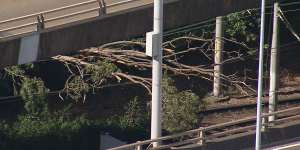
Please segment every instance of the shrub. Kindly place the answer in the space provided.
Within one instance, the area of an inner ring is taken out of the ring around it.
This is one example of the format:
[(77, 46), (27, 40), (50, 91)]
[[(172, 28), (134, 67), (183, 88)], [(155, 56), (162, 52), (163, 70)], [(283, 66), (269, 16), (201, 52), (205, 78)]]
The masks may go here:
[(173, 82), (174, 81), (167, 77), (165, 78), (164, 78), (162, 83), (163, 109), (163, 128), (169, 132), (173, 133), (191, 129), (195, 128), (198, 125), (199, 121), (198, 113), (200, 104), (198, 96), (190, 91), (180, 91), (175, 87)]
[(21, 96), (24, 101), (25, 102), (24, 107), (27, 113), (33, 116), (37, 116), (48, 111), (48, 106), (46, 101), (46, 97), (48, 90), (44, 85), (44, 82), (40, 79), (34, 78), (32, 79), (28, 78), (24, 78), (21, 86), (20, 91)]
[(148, 115), (146, 111), (145, 112), (145, 107), (143, 107), (141, 103), (138, 99), (138, 97), (136, 97), (128, 103), (125, 107), (125, 111), (124, 115), (119, 118), (119, 123), (122, 129), (123, 128), (140, 128), (140, 129), (144, 127), (148, 119)]

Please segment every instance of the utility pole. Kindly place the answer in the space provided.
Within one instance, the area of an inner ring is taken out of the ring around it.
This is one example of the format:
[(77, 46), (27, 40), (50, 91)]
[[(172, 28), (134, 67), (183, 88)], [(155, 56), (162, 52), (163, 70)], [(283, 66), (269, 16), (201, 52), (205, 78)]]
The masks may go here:
[[(277, 77), (278, 71), (278, 43), (279, 25), (278, 19), (279, 4), (277, 1), (274, 5), (273, 27), (272, 43), (271, 52), (270, 74), (270, 80), (269, 99), (269, 113), (272, 113), (276, 111), (277, 107), (277, 102), (278, 96), (277, 92), (278, 88), (278, 75)], [(275, 120), (275, 115), (271, 115), (273, 116), (269, 116), (268, 121), (271, 122)]]
[(265, 21), (265, 0), (262, 0), (261, 3), (261, 15), (260, 36), (260, 40), (259, 65), (258, 84), (257, 103), (257, 108), (256, 127), (256, 135), (255, 146), (255, 150), (260, 150), (261, 148), (261, 132), (262, 122), (261, 124), (262, 118), (261, 119), (262, 109), (262, 103), (263, 77), (263, 67), (264, 59), (263, 61), (264, 51), (264, 39), (265, 25), (264, 27)]
[[(161, 89), (162, 71), (162, 46), (163, 24), (163, 0), (154, 0), (154, 15), (153, 30), (153, 34), (157, 36), (154, 38), (152, 50), (157, 52), (153, 52), (155, 55), (152, 56), (152, 66), (153, 64), (152, 73), (152, 103), (151, 124), (151, 139), (153, 139), (161, 137), (161, 133), (162, 109)], [(159, 146), (159, 142), (153, 142), (153, 146), (154, 148)]]
[(221, 17), (216, 17), (216, 27), (215, 42), (214, 65), (214, 81), (213, 90), (213, 94), (215, 97), (219, 97), (221, 92), (220, 93), (221, 87), (221, 81), (222, 65), (221, 63), (222, 59), (223, 43), (222, 36), (223, 38), (223, 24), (222, 19), (224, 17), (219, 16)]

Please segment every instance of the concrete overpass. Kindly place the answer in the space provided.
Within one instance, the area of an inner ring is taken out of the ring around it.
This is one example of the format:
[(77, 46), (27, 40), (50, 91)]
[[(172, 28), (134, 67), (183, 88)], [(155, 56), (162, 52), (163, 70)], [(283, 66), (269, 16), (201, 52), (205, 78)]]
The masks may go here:
[[(31, 0), (27, 3), (19, 2), (14, 2), (7, 0), (0, 6), (6, 9), (0, 9), (0, 25), (0, 39), (1, 37), (0, 48), (1, 52), (0, 59), (0, 67), (25, 63), (48, 58), (56, 55), (63, 54), (67, 55), (81, 49), (100, 45), (106, 43), (120, 40), (124, 40), (145, 35), (145, 33), (152, 30), (152, 24), (153, 8), (151, 0), (128, 0), (115, 6), (114, 4), (120, 0), (107, 0), (107, 14), (103, 15), (99, 15), (98, 4), (96, 0), (87, 4), (60, 10), (51, 10), (47, 12), (46, 10), (77, 2), (81, 2), (82, 0), (45, 1)], [(168, 30), (195, 23), (218, 16), (234, 12), (259, 6), (259, 0), (165, 0), (165, 16), (164, 29)], [(45, 28), (37, 32), (36, 29), (37, 22), (35, 17), (43, 15), (45, 22)], [(15, 20), (6, 20), (12, 17), (16, 17), (22, 15), (26, 15), (28, 17)], [(21, 27), (25, 24), (28, 26)], [(17, 6), (22, 4), (22, 7)], [(40, 14), (38, 11), (42, 11)], [(5, 29), (10, 28), (10, 30)]]

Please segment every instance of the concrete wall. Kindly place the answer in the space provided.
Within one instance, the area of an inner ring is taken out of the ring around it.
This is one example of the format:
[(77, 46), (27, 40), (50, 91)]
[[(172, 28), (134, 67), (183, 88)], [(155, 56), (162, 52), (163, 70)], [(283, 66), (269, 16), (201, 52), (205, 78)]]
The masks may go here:
[(18, 60), (19, 51), (21, 40), (19, 39), (14, 39), (16, 40), (12, 40), (2, 43), (0, 43), (0, 68), (3, 67), (10, 65), (14, 65), (17, 64)]
[(116, 147), (127, 144), (128, 143), (119, 140), (107, 134), (103, 135), (100, 135), (100, 150), (107, 150), (107, 149)]
[[(102, 17), (94, 18), (46, 30), (41, 33), (40, 39), (38, 59), (45, 59), (60, 54), (70, 54), (78, 50), (99, 45), (106, 43), (120, 40), (124, 40), (139, 36), (144, 36), (145, 33), (152, 30), (152, 23), (153, 9), (152, 5), (145, 6), (120, 12)], [(169, 0), (165, 6), (164, 15), (165, 13), (164, 20), (165, 20), (164, 27), (165, 30), (177, 28), (186, 25), (206, 20), (214, 17), (249, 8), (259, 7), (259, 0)], [(20, 39), (3, 42), (0, 43), (0, 52), (5, 55), (0, 55), (0, 60), (1, 62), (0, 67), (17, 64), (18, 54), (20, 46)]]

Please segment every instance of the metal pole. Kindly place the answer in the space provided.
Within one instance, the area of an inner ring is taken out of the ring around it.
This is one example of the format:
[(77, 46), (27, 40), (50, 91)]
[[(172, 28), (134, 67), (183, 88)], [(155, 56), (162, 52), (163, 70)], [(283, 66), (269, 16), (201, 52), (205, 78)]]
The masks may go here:
[(216, 27), (215, 44), (215, 57), (214, 74), (214, 81), (213, 94), (215, 97), (219, 97), (220, 96), (221, 84), (221, 79), (220, 77), (222, 72), (222, 68), (221, 63), (222, 59), (223, 41), (222, 43), (223, 32), (223, 28), (222, 17), (216, 17)]
[(43, 14), (41, 14), (37, 16), (37, 32), (41, 32), (45, 27), (44, 17)]
[[(158, 51), (158, 55), (152, 57), (152, 63), (153, 67), (152, 72), (152, 105), (151, 126), (151, 139), (153, 139), (157, 138), (161, 136), (161, 123), (162, 117), (161, 112), (162, 114), (161, 106), (162, 108), (161, 95), (161, 90), (162, 70), (162, 44), (163, 24), (163, 0), (154, 0), (154, 33), (158, 34), (157, 45), (155, 50)], [(155, 147), (159, 146), (159, 142), (153, 142), (153, 147)]]
[(260, 28), (261, 26), (260, 35), (260, 43), (259, 62), (259, 69), (258, 80), (258, 84), (257, 103), (257, 110), (256, 133), (256, 137), (255, 150), (260, 150), (261, 148), (261, 125), (262, 127), (261, 120), (261, 115), (262, 107), (261, 109), (262, 97), (263, 79), (263, 67), (264, 59), (263, 61), (264, 51), (264, 37), (265, 25), (264, 27), (265, 21), (265, 0), (262, 0), (261, 7), (261, 23)]
[[(270, 80), (269, 99), (269, 113), (272, 113), (276, 111), (277, 99), (278, 77), (277, 78), (278, 68), (278, 60), (277, 62), (278, 56), (278, 35), (279, 31), (278, 14), (278, 8), (279, 4), (277, 1), (274, 5), (274, 9), (273, 28), (272, 42), (271, 53), (270, 74)], [(275, 115), (272, 115), (271, 117), (270, 115), (268, 121), (270, 122), (275, 120)]]
[(106, 9), (106, 5), (105, 0), (98, 0), (99, 10), (98, 9), (99, 13), (99, 16), (105, 15), (107, 10)]
[[(135, 150), (142, 150), (142, 145), (137, 145), (135, 148)], [(142, 141), (137, 141), (137, 143), (141, 142)]]

